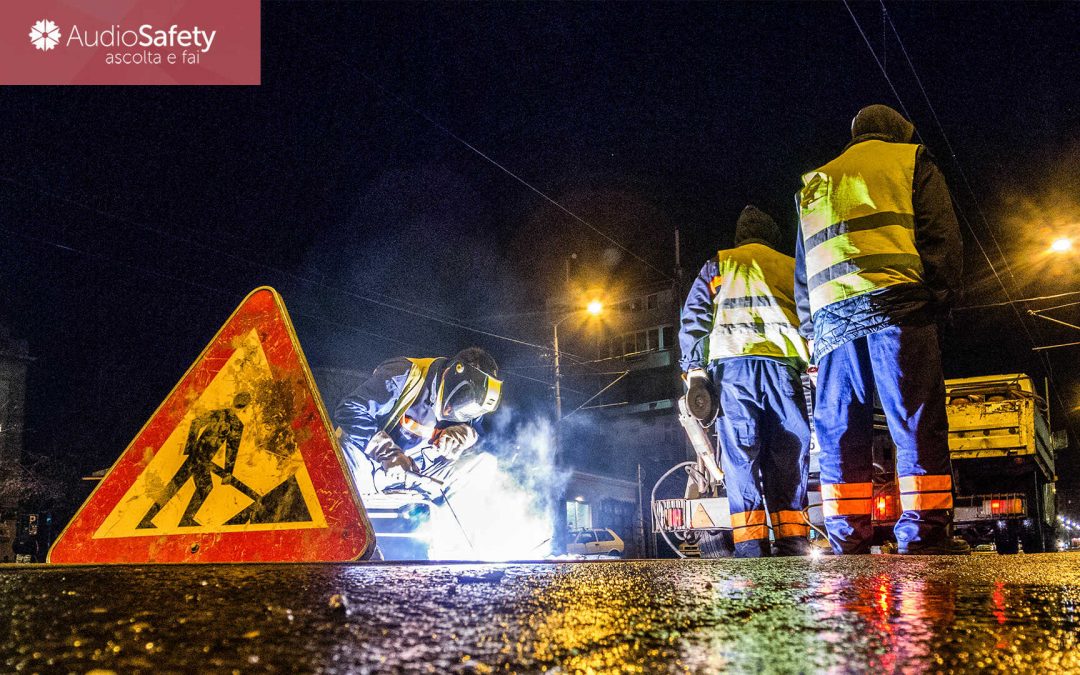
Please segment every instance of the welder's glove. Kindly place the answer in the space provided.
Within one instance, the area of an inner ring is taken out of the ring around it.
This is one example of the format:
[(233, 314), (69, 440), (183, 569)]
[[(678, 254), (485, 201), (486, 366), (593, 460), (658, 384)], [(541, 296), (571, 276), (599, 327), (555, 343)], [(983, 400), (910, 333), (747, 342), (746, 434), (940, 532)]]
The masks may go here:
[(717, 417), (719, 410), (719, 403), (708, 375), (703, 369), (698, 368), (687, 371), (686, 378), (687, 389), (686, 402), (689, 413), (705, 426), (710, 425)]
[(399, 477), (403, 479), (405, 472), (414, 473), (419, 473), (419, 469), (414, 460), (407, 456), (401, 448), (384, 432), (379, 432), (373, 436), (364, 451), (389, 478)]
[(435, 442), (435, 447), (439, 455), (455, 462), (464, 451), (475, 445), (478, 440), (478, 433), (473, 427), (467, 424), (458, 424), (446, 428)]

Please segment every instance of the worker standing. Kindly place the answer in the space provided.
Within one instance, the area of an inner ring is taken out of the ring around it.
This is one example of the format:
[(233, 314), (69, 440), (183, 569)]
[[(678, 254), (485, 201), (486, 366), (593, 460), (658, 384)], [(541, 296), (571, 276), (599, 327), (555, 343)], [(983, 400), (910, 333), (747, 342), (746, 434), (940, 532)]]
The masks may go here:
[[(779, 555), (801, 555), (808, 552), (807, 493), (810, 429), (801, 379), (809, 358), (805, 340), (800, 336), (793, 292), (794, 259), (778, 252), (782, 234), (772, 218), (752, 205), (743, 210), (736, 225), (735, 248), (721, 251), (705, 265), (691, 287), (682, 312), (680, 344), (689, 397), (708, 396), (719, 409), (717, 425), (737, 558), (770, 556), (766, 505)], [(712, 414), (698, 416), (707, 425)]]
[(894, 528), (899, 553), (941, 554), (970, 552), (966, 544), (951, 537), (953, 499), (944, 385), (937, 323), (959, 294), (962, 262), (962, 242), (946, 181), (923, 146), (911, 143), (915, 127), (892, 108), (874, 104), (859, 111), (851, 125), (852, 140), (838, 157), (803, 176), (798, 199), (800, 234), (797, 244), (795, 289), (803, 336), (812, 339), (813, 357), (819, 368), (814, 422), (821, 449), (822, 504), (830, 543), (836, 553), (869, 553), (872, 536), (872, 440), (875, 390), (879, 398), (896, 448), (896, 468), (903, 512)]
[(333, 417), (341, 430), (341, 441), (349, 467), (361, 496), (389, 491), (413, 490), (431, 496), (439, 496), (452, 476), (462, 453), (478, 441), (477, 427), (482, 416), (495, 410), (501, 398), (501, 381), (496, 379), (497, 365), (491, 356), (479, 348), (469, 348), (450, 358), (398, 358), (381, 363), (369, 378), (339, 404)]

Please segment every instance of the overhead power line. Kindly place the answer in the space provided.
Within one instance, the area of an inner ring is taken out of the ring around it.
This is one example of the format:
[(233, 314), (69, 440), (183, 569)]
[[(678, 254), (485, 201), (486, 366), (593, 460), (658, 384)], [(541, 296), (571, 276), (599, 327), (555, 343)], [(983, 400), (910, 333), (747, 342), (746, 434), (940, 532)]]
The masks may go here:
[[(999, 302), (971, 305), (955, 308), (954, 312), (973, 310), (997, 307), (1004, 307), (1009, 305), (1036, 302), (1080, 295), (1080, 291), (1073, 291), (1029, 298), (1023, 298)], [(1039, 311), (1046, 311), (1075, 305), (1080, 303), (1068, 303), (1042, 309)]]
[(293, 281), (340, 294), (344, 296), (470, 332), (548, 352), (550, 347), (468, 325), (456, 319), (439, 314), (415, 305), (411, 306), (391, 298), (384, 300), (338, 287), (266, 264), (252, 260), (226, 250), (146, 224), (134, 219), (116, 214), (48, 190), (24, 183), (8, 176), (0, 175), (0, 180), (21, 188), (31, 190), (88, 211), (108, 219), (130, 225), (151, 233), (215, 253), (231, 260), (239, 262), (283, 276)]
[[(985, 230), (990, 236), (996, 250), (1014, 284), (1018, 285), (1018, 281), (994, 231), (990, 224), (968, 177), (931, 101), (922, 81), (886, 8), (883, 0), (879, 0), (882, 11), (890, 26), (908, 66), (948, 150), (953, 163), (962, 180)], [(1012, 308), (1017, 319), (1024, 331), (1032, 348), (1040, 357), (1045, 367), (1049, 381), (1054, 384), (1054, 393), (1060, 407), (1066, 414), (1066, 424), (1071, 427), (1067, 413), (1068, 409), (1056, 384), (1052, 364), (1048, 354), (1036, 348), (1045, 340), (1037, 322), (1033, 327), (1038, 340), (1032, 334), (1022, 316), (1017, 305), (1013, 303)], [(1008, 289), (995, 268), (977, 236), (976, 238), (979, 248), (999, 283), (1008, 300), (1013, 300)], [(964, 220), (973, 236), (975, 235), (965, 215)], [(954, 198), (956, 209), (962, 213), (958, 203)]]
[(373, 86), (459, 143), (579, 223), (583, 225), (625, 253), (666, 279), (673, 279), (672, 275), (660, 269), (584, 218), (580, 216), (474, 145), (391, 89), (385, 86), (339, 54), (327, 51), (323, 42), (293, 27), (293, 31), (305, 39), (305, 44), (320, 45), (320, 55), (328, 54), (354, 71)]
[[(242, 296), (227, 290), (211, 286), (173, 275), (167, 274), (107, 256), (94, 253), (69, 245), (28, 235), (5, 228), (0, 228), (0, 232), (31, 242), (89, 258), (102, 263), (112, 264), (147, 276), (160, 278), (189, 287), (209, 292), (216, 296), (235, 297), (238, 301)], [(338, 318), (332, 318), (306, 311), (294, 311), (289, 314), (294, 317), (313, 320), (352, 332), (410, 348), (424, 348), (419, 345), (365, 329), (343, 321)], [(551, 386), (551, 382), (527, 376), (507, 369), (504, 374), (511, 377)], [(564, 390), (583, 395), (585, 393), (564, 387)]]
[[(904, 56), (950, 154), (953, 163), (962, 180), (987, 232), (990, 236), (1010, 276), (1015, 283), (1016, 278), (980, 205), (977, 197), (933, 106), (901, 38), (884, 5), (884, 0), (879, 0), (883, 15), (890, 25)], [(1017, 304), (958, 201), (953, 197), (954, 208), (971, 234), (1004, 294), (1032, 348), (1041, 358), (1050, 381), (1054, 386), (1055, 399), (1064, 411), (1068, 410), (1056, 384), (1052, 366), (1048, 356), (1038, 348), (1038, 343), (1019, 310)], [(854, 13), (848, 0), (843, 0), (846, 9), (907, 118), (913, 120), (892, 80), (869, 40), (867, 35)], [(1033, 329), (1042, 336), (1037, 325)]]

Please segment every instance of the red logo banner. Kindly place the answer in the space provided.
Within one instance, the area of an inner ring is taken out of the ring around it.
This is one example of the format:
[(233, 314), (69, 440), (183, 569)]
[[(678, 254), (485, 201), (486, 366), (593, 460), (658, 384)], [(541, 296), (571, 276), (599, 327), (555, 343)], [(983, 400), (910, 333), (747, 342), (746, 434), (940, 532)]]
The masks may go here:
[(260, 0), (6, 0), (0, 4), (0, 84), (85, 85), (253, 85), (260, 84)]

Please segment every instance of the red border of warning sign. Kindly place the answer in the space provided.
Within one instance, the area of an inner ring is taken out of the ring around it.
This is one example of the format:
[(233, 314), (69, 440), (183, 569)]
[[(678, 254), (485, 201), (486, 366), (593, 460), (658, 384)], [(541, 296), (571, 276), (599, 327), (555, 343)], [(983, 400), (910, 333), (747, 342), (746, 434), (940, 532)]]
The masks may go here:
[[(137, 563), (350, 561), (365, 558), (374, 547), (374, 533), (359, 498), (280, 294), (268, 286), (250, 292), (88, 498), (49, 551), (49, 563)], [(183, 534), (96, 539), (92, 537), (187, 413), (191, 401), (197, 400), (235, 351), (234, 341), (249, 333), (256, 328), (274, 377), (302, 377), (309, 394), (293, 420), (293, 429), (312, 432), (297, 435), (298, 445), (327, 523), (327, 528)]]

